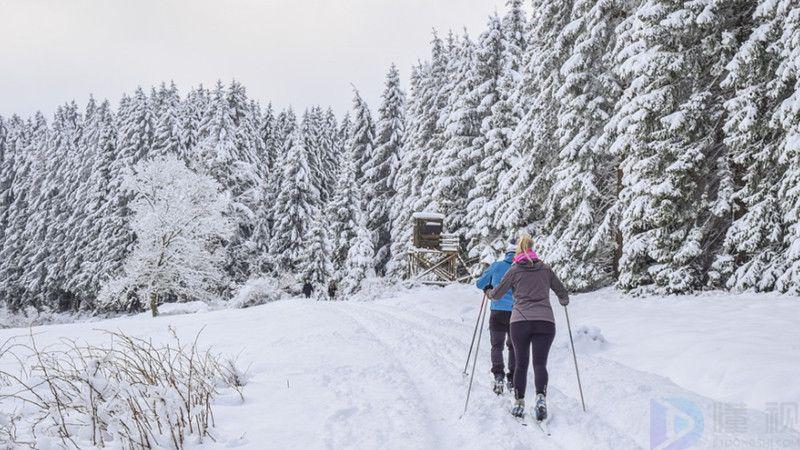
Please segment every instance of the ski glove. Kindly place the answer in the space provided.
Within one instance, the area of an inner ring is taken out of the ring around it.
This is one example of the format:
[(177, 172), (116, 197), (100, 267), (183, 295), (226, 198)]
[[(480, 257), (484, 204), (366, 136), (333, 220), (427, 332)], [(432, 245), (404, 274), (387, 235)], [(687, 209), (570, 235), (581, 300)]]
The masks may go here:
[(493, 289), (493, 286), (490, 284), (483, 288), (483, 290), (488, 296), (489, 292)]

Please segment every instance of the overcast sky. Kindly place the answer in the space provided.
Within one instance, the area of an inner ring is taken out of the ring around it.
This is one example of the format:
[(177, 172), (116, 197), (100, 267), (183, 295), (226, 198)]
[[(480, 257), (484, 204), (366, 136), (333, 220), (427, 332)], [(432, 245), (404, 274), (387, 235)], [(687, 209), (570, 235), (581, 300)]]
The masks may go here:
[(211, 85), (218, 79), (243, 81), (251, 97), (281, 107), (292, 105), (299, 110), (310, 104), (332, 105), (339, 114), (350, 107), (352, 82), (360, 90), (375, 111), (386, 70), (393, 61), (399, 66), (405, 88), (411, 65), (419, 58), (427, 58), (433, 27), (443, 32), (467, 28), (474, 37), (483, 29), (490, 14), (504, 11), (506, 0), (93, 0), (0, 0), (0, 115), (30, 114), (40, 109), (49, 116), (58, 104), (74, 99), (83, 105), (91, 92), (116, 104), (123, 92), (131, 92), (138, 85), (146, 86), (173, 79), (183, 91), (200, 83)]

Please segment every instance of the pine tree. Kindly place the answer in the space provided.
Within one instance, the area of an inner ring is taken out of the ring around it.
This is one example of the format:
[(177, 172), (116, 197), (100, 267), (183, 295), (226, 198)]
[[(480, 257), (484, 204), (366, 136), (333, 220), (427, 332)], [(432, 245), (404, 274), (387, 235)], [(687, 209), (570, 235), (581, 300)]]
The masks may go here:
[(321, 108), (315, 106), (310, 109), (305, 111), (300, 125), (305, 147), (308, 151), (312, 180), (314, 186), (318, 193), (317, 197), (321, 205), (327, 201), (330, 188), (328, 184), (329, 180), (326, 173), (327, 155), (327, 149), (323, 148), (324, 142), (324, 131), (323, 114)]
[(362, 201), (360, 190), (355, 181), (356, 172), (352, 152), (347, 152), (340, 166), (334, 195), (326, 207), (326, 216), (329, 222), (329, 229), (331, 233), (332, 252), (331, 260), (339, 278), (348, 260), (348, 253), (352, 242), (356, 238), (359, 216), (362, 212)]
[(784, 2), (761, 2), (752, 15), (752, 31), (727, 65), (728, 73), (721, 85), (735, 91), (726, 104), (725, 143), (728, 147), (727, 170), (722, 172), (729, 194), (717, 206), (716, 215), (732, 218), (726, 232), (721, 252), (717, 255), (709, 275), (712, 285), (731, 289), (769, 291), (780, 285), (779, 289), (789, 291), (792, 287), (784, 277), (794, 258), (791, 240), (787, 241), (788, 252), (784, 256), (784, 230), (792, 228), (791, 201), (782, 203), (780, 198), (793, 195), (780, 183), (784, 174), (791, 174), (786, 165), (791, 163), (792, 145), (782, 144), (787, 123), (781, 123), (782, 119), (792, 117), (778, 112), (781, 105), (790, 105), (786, 100), (793, 92), (787, 77), (778, 75), (780, 68), (790, 68), (791, 58), (782, 64), (781, 52), (786, 38), (791, 34), (791, 26), (787, 26), (787, 18), (791, 17), (789, 4)]
[(573, 1), (543, 0), (535, 5), (526, 41), (526, 63), (522, 68), (521, 79), (513, 96), (522, 119), (512, 134), (511, 147), (522, 158), (499, 178), (500, 191), (495, 202), (499, 205), (494, 221), (504, 229), (526, 228), (541, 239), (540, 229), (543, 213), (541, 205), (545, 204), (549, 188), (553, 183), (549, 176), (553, 162), (558, 154), (556, 132), (558, 104), (555, 98), (555, 92), (561, 84), (560, 70), (568, 54), (560, 39), (560, 33), (568, 27)]
[(627, 85), (607, 129), (613, 129), (616, 135), (609, 148), (622, 157), (622, 190), (619, 195), (621, 240), (623, 244), (618, 285), (627, 290), (642, 289), (672, 292), (684, 292), (695, 289), (704, 282), (703, 248), (709, 243), (708, 214), (710, 208), (709, 193), (713, 186), (706, 181), (713, 175), (719, 147), (719, 130), (715, 128), (721, 113), (721, 105), (713, 83), (702, 89), (691, 89), (699, 81), (719, 74), (718, 42), (727, 22), (725, 15), (716, 15), (699, 4), (682, 5), (655, 1), (644, 5), (624, 24), (628, 26), (617, 42), (618, 72)]
[(15, 170), (15, 155), (11, 153), (13, 148), (7, 142), (8, 132), (5, 119), (0, 115), (0, 249), (4, 245), (6, 229), (9, 219), (9, 208), (13, 201), (13, 194), (11, 187), (14, 178)]
[(343, 117), (336, 134), (336, 138), (335, 151), (337, 155), (344, 155), (350, 138), (351, 132), (352, 122), (350, 116), (350, 112), (346, 111)]
[(248, 278), (252, 270), (250, 266), (254, 259), (254, 245), (251, 239), (254, 227), (255, 210), (260, 200), (259, 181), (255, 167), (258, 149), (254, 143), (256, 126), (251, 121), (250, 106), (245, 97), (244, 89), (235, 81), (227, 92), (220, 81), (214, 91), (200, 131), (201, 140), (195, 150), (198, 171), (203, 174), (208, 174), (215, 178), (232, 197), (228, 214), (237, 226), (234, 236), (228, 244), (228, 261), (226, 268), (233, 281), (242, 282)]
[(503, 54), (504, 40), (500, 18), (496, 15), (490, 18), (488, 29), (481, 35), (476, 52), (476, 73), (475, 88), (468, 95), (474, 99), (476, 119), (481, 123), (480, 133), (473, 143), (469, 157), (478, 164), (464, 176), (474, 178), (474, 184), (468, 194), (467, 214), (466, 219), (470, 227), (466, 237), (469, 241), (470, 256), (478, 256), (482, 262), (487, 264), (495, 260), (498, 248), (505, 246), (506, 239), (494, 225), (498, 179), (510, 166), (506, 150), (509, 146), (512, 129), (514, 125), (513, 112), (510, 104), (501, 100), (500, 81), (503, 77), (505, 63)]
[(66, 267), (71, 256), (64, 251), (70, 248), (72, 236), (70, 227), (76, 201), (74, 195), (81, 180), (80, 163), (83, 159), (79, 146), (82, 130), (82, 119), (75, 103), (71, 102), (57, 108), (52, 124), (52, 132), (47, 147), (46, 164), (43, 168), (45, 190), (37, 200), (36, 207), (32, 214), (34, 227), (33, 233), (40, 241), (28, 243), (31, 256), (22, 281), (30, 287), (32, 294), (39, 297), (48, 308), (62, 310), (72, 306), (72, 297), (63, 289), (69, 275)]
[(157, 93), (158, 103), (158, 108), (155, 112), (155, 127), (152, 154), (162, 156), (172, 154), (183, 157), (186, 153), (181, 137), (184, 133), (181, 129), (181, 120), (180, 116), (181, 102), (176, 86), (172, 82), (169, 87), (162, 84)]
[(27, 292), (21, 281), (22, 276), (26, 269), (24, 265), (26, 237), (34, 224), (29, 224), (30, 206), (34, 201), (39, 186), (36, 182), (37, 163), (48, 134), (47, 124), (43, 116), (38, 112), (33, 120), (24, 121), (16, 115), (11, 117), (8, 122), (5, 149), (5, 155), (14, 159), (6, 159), (14, 166), (14, 176), (6, 194), (9, 203), (6, 212), (5, 241), (0, 250), (0, 299), (4, 300), (7, 307), (13, 311), (19, 310), (27, 305), (38, 306)]
[(155, 137), (155, 118), (150, 99), (145, 94), (143, 89), (140, 87), (135, 90), (134, 97), (124, 98), (118, 111), (119, 123), (118, 147), (120, 154), (121, 162), (129, 167), (148, 155), (152, 148)]
[(450, 92), (440, 120), (444, 135), (444, 144), (439, 163), (433, 166), (430, 176), (437, 182), (431, 183), (433, 191), (432, 196), (434, 209), (445, 214), (451, 231), (462, 236), (466, 234), (468, 226), (465, 219), (467, 197), (472, 179), (464, 176), (477, 163), (472, 156), (472, 143), (479, 136), (480, 124), (477, 117), (477, 105), (469, 95), (476, 87), (475, 58), (474, 43), (465, 32), (448, 63), (448, 79), (443, 91)]
[(298, 281), (303, 282), (307, 282), (315, 286), (316, 292), (321, 293), (333, 275), (334, 271), (331, 261), (332, 248), (328, 231), (328, 223), (321, 210), (317, 210), (307, 234), (303, 240), (305, 243), (305, 247), (302, 253), (302, 260), (300, 264), (301, 274)]
[(616, 161), (600, 152), (596, 144), (605, 124), (613, 111), (613, 101), (620, 95), (617, 83), (611, 72), (611, 61), (605, 56), (614, 45), (613, 32), (624, 12), (616, 2), (582, 0), (576, 1), (572, 13), (572, 25), (563, 37), (563, 42), (571, 42), (570, 57), (561, 67), (563, 83), (555, 94), (559, 105), (557, 137), (560, 151), (553, 172), (554, 183), (548, 193), (542, 230), (548, 237), (544, 240), (543, 251), (559, 277), (571, 288), (582, 290), (608, 283), (613, 271), (614, 233), (604, 209), (615, 199)]
[[(375, 130), (371, 113), (366, 103), (361, 96), (357, 89), (354, 89), (353, 110), (353, 116), (347, 143), (348, 150), (352, 155), (355, 162), (355, 167), (356, 183), (363, 183), (365, 180), (365, 169), (368, 165), (373, 157), (375, 136)], [(365, 190), (368, 195), (372, 194)]]
[(269, 249), (270, 255), (274, 260), (278, 270), (282, 273), (293, 273), (300, 268), (305, 245), (303, 239), (307, 234), (313, 218), (313, 205), (317, 202), (310, 178), (309, 158), (299, 129), (296, 129), (284, 145), (289, 148), (282, 163), (283, 167), (282, 178), (273, 213), (275, 222)]
[(190, 155), (193, 155), (195, 146), (200, 142), (200, 129), (202, 125), (205, 112), (208, 108), (209, 101), (209, 93), (202, 85), (195, 89), (191, 90), (180, 106), (180, 124), (179, 128), (180, 134), (179, 138), (183, 145), (183, 149), (185, 153), (183, 157), (189, 164)]
[(430, 61), (418, 74), (419, 78), (414, 95), (418, 96), (418, 100), (411, 105), (416, 109), (413, 113), (417, 120), (409, 124), (406, 145), (413, 146), (417, 159), (410, 168), (411, 189), (413, 202), (407, 205), (411, 212), (421, 210), (430, 209), (433, 205), (433, 194), (436, 181), (430, 174), (433, 166), (440, 162), (444, 145), (444, 132), (440, 118), (445, 106), (448, 94), (444, 89), (448, 75), (446, 71), (451, 47), (445, 44), (434, 30)]
[(404, 94), (400, 86), (399, 72), (393, 64), (387, 75), (380, 109), (374, 150), (364, 167), (364, 176), (363, 191), (371, 194), (367, 199), (367, 227), (375, 236), (374, 246), (376, 250), (375, 270), (379, 273), (383, 273), (390, 256), (390, 248), (391, 226), (389, 209), (395, 195), (393, 183), (395, 171), (399, 162), (398, 156), (403, 143), (405, 130), (404, 107)]
[(371, 234), (366, 227), (366, 218), (362, 212), (358, 212), (356, 219), (355, 236), (350, 242), (345, 268), (341, 275), (341, 280), (339, 284), (343, 293), (354, 293), (361, 289), (365, 280), (375, 275), (373, 267), (374, 261), (374, 251)]
[(341, 155), (341, 149), (337, 147), (337, 143), (338, 125), (336, 117), (331, 108), (328, 108), (325, 112), (322, 121), (320, 134), (321, 172), (322, 179), (320, 180), (321, 192), (321, 197), (323, 202), (327, 202), (332, 197), (336, 181), (336, 175), (338, 171), (339, 159)]
[(260, 196), (262, 200), (256, 209), (255, 228), (253, 234), (254, 250), (255, 254), (254, 269), (257, 273), (265, 274), (270, 271), (269, 245), (271, 233), (272, 209), (277, 191), (273, 190), (273, 183), (277, 182), (282, 171), (277, 170), (276, 164), (279, 143), (277, 139), (276, 121), (271, 104), (269, 104), (262, 118), (259, 132), (262, 145), (263, 154), (259, 159), (261, 164), (265, 166), (261, 171), (265, 177), (262, 183)]
[(781, 51), (781, 62), (777, 70), (779, 83), (776, 87), (779, 92), (788, 92), (789, 96), (783, 100), (773, 116), (773, 125), (785, 130), (785, 135), (780, 143), (781, 155), (778, 162), (786, 168), (781, 180), (778, 196), (785, 226), (783, 242), (782, 268), (783, 272), (776, 282), (776, 288), (780, 291), (796, 295), (800, 294), (800, 106), (800, 78), (797, 73), (800, 68), (800, 7), (790, 1), (782, 1), (778, 7), (779, 13), (783, 13), (785, 20), (780, 40), (783, 44)]
[(405, 262), (406, 254), (411, 244), (411, 231), (410, 224), (414, 206), (417, 202), (416, 191), (413, 186), (417, 183), (416, 175), (416, 165), (419, 161), (419, 149), (410, 144), (411, 137), (415, 135), (419, 121), (418, 108), (421, 98), (422, 67), (416, 66), (412, 72), (410, 80), (410, 94), (406, 103), (407, 131), (404, 145), (400, 148), (399, 157), (399, 163), (394, 180), (395, 197), (390, 209), (391, 233), (390, 261), (387, 265), (387, 275), (396, 279), (403, 276), (406, 266)]
[(113, 245), (120, 229), (119, 221), (121, 216), (119, 209), (121, 199), (115, 189), (114, 181), (117, 174), (112, 173), (116, 156), (116, 139), (117, 131), (112, 110), (108, 102), (104, 100), (87, 122), (87, 138), (85, 143), (91, 150), (93, 156), (83, 195), (86, 199), (85, 214), (83, 222), (79, 225), (77, 235), (85, 237), (82, 250), (85, 256), (78, 271), (69, 282), (70, 289), (80, 295), (87, 306), (91, 306), (101, 286), (121, 271), (123, 254), (115, 253)]

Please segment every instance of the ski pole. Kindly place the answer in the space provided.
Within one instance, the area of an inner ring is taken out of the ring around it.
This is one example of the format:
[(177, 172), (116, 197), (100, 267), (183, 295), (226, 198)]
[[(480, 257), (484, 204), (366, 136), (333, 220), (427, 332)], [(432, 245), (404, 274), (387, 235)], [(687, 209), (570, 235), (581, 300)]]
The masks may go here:
[(474, 344), (478, 328), (478, 323), (480, 320), (485, 305), (486, 299), (486, 292), (484, 294), (476, 321), (475, 329), (474, 330), (471, 343), (469, 348), (469, 352), (466, 360), (464, 369), (461, 376), (467, 377), (467, 370), (469, 362), (470, 357), (471, 357)]
[(586, 412), (586, 408), (584, 400), (579, 372), (577, 360), (573, 340), (568, 312), (566, 305), (564, 305), (564, 309), (566, 317), (569, 334), (571, 347), (572, 351), (576, 374), (581, 400), (583, 411)]
[(476, 364), (480, 342), (482, 334), (483, 326), (485, 321), (486, 311), (487, 308), (483, 308), (483, 312), (481, 318), (480, 326), (480, 330), (478, 333), (477, 341), (475, 347), (475, 351), (473, 357), (473, 365), (467, 395), (466, 397), (464, 413), (462, 413), (462, 417), (467, 411), (471, 390), (471, 388), (473, 383)]

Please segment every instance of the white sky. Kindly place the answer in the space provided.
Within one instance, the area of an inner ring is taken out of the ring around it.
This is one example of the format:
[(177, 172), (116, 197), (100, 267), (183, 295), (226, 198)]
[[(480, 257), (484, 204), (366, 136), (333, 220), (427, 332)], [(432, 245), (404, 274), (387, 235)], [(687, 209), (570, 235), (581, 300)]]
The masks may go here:
[(411, 65), (419, 58), (427, 58), (433, 27), (444, 36), (449, 28), (459, 31), (466, 27), (474, 37), (483, 29), (490, 14), (505, 11), (505, 0), (87, 0), (0, 0), (0, 115), (30, 114), (39, 109), (49, 116), (57, 105), (73, 99), (83, 106), (91, 92), (98, 98), (108, 98), (115, 106), (123, 92), (173, 79), (182, 91), (201, 83), (211, 86), (218, 78), (226, 82), (235, 77), (245, 85), (250, 96), (262, 102), (271, 101), (280, 108), (292, 104), (297, 110), (312, 104), (332, 105), (339, 114), (351, 106), (351, 82), (358, 87), (375, 111), (386, 71), (392, 61), (399, 67), (406, 88)]

